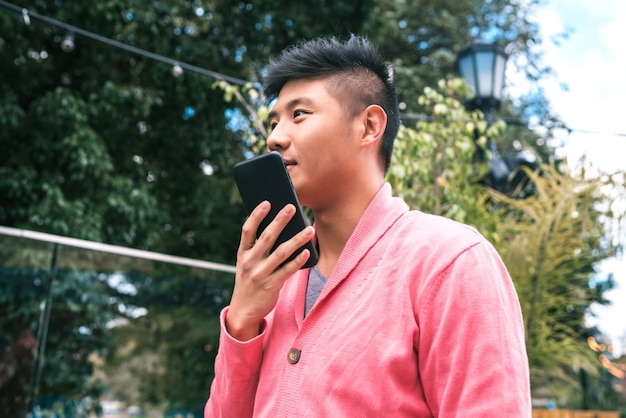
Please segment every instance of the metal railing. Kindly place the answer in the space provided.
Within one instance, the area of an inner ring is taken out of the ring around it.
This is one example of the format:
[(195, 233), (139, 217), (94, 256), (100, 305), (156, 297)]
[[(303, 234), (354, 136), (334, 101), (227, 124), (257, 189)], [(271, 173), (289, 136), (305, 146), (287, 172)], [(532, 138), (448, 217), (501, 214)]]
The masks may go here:
[(235, 266), (224, 264), (188, 258), (141, 250), (89, 241), (33, 231), (0, 226), (0, 235), (12, 236), (54, 244), (83, 249), (103, 252), (113, 254), (167, 263), (187, 266), (210, 270), (235, 273)]

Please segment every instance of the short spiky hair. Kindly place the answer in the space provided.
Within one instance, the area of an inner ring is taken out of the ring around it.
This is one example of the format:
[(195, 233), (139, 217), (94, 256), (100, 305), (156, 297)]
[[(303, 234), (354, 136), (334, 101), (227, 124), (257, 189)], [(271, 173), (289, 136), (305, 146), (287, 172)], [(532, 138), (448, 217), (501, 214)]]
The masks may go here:
[(284, 85), (293, 80), (327, 78), (333, 83), (333, 91), (345, 92), (341, 100), (352, 99), (351, 108), (355, 109), (374, 104), (380, 105), (387, 115), (387, 123), (381, 147), (381, 155), (383, 159), (385, 173), (389, 168), (394, 141), (400, 125), (398, 103), (394, 85), (394, 77), (393, 66), (380, 55), (370, 41), (364, 38), (353, 35), (347, 41), (341, 41), (334, 37), (314, 39), (287, 49), (269, 63), (264, 79), (263, 92), (266, 98), (271, 99), (277, 97)]

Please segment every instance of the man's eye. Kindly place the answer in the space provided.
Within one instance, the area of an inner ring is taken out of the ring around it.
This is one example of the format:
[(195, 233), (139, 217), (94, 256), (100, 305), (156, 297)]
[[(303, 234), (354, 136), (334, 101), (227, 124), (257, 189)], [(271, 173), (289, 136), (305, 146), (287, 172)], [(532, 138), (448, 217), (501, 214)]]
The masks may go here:
[(269, 124), (268, 125), (270, 130), (276, 129), (274, 128), (277, 126), (277, 122), (269, 122)]
[(294, 113), (294, 118), (304, 115), (306, 112), (302, 110), (295, 110)]

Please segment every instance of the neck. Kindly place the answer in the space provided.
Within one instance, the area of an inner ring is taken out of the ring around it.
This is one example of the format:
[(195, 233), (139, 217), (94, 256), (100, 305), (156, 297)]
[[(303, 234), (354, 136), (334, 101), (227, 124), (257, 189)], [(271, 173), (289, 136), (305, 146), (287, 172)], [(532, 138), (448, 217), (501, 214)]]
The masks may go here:
[(372, 184), (370, 188), (365, 190), (361, 189), (343, 199), (338, 203), (322, 208), (313, 209), (319, 254), (318, 268), (323, 275), (327, 277), (331, 274), (348, 240), (354, 231), (363, 214), (374, 197), (384, 182), (382, 180), (379, 184)]

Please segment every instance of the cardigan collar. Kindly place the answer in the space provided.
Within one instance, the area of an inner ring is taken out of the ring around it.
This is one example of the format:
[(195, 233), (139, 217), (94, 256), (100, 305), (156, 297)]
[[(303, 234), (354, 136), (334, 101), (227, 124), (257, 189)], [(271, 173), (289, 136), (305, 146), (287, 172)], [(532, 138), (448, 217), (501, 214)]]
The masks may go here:
[(395, 222), (400, 216), (410, 209), (403, 200), (392, 196), (392, 191), (390, 183), (385, 183), (379, 190), (366, 209), (353, 232), (347, 242), (330, 277), (329, 282), (335, 282), (343, 280), (375, 244)]
[[(392, 196), (392, 189), (390, 183), (385, 183), (379, 190), (366, 209), (346, 244), (318, 300), (320, 301), (350, 274), (368, 252), (403, 214), (410, 209), (403, 200)], [(295, 304), (295, 321), (301, 328), (304, 317), (304, 304), (309, 272), (309, 269), (300, 269), (289, 281), (295, 281), (292, 286), (287, 286)]]

